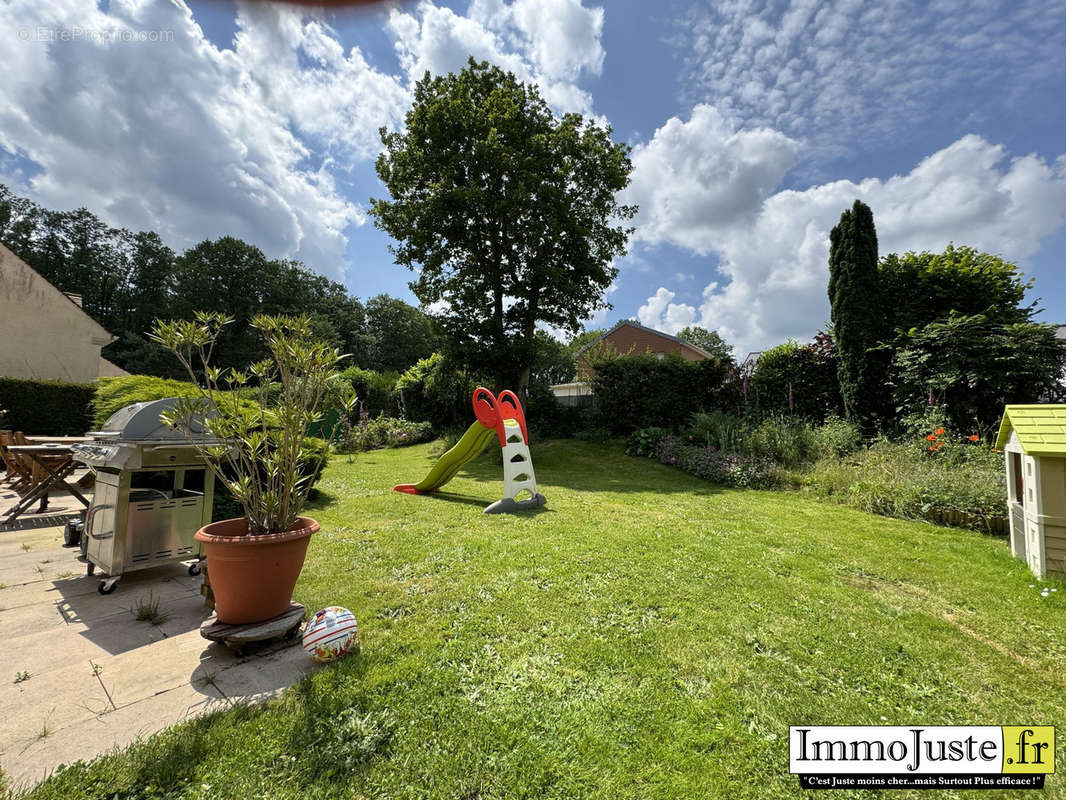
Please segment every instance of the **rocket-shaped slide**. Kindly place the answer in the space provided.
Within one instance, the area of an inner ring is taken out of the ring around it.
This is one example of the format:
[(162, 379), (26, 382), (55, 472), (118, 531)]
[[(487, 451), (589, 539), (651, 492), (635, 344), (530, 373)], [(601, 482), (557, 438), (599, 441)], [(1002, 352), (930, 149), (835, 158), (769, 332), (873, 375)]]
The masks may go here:
[(414, 484), (402, 484), (394, 486), (394, 490), (411, 494), (428, 493), (436, 490), (450, 481), (464, 465), (481, 453), (489, 443), (496, 439), (497, 433), (495, 429), (484, 425), (476, 420), (464, 434), (457, 444), (450, 449), (442, 456), (423, 480)]

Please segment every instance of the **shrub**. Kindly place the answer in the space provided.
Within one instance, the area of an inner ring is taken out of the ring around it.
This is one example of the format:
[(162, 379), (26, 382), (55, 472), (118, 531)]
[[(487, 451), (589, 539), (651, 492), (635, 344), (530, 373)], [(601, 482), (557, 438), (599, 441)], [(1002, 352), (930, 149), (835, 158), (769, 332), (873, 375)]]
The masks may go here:
[(382, 416), (372, 420), (364, 420), (348, 429), (338, 447), (339, 452), (353, 452), (384, 448), (405, 446), (427, 441), (433, 438), (432, 426), (427, 422), (415, 422), (408, 420)]
[(94, 427), (89, 407), (94, 391), (94, 384), (85, 384), (0, 378), (0, 405), (5, 411), (6, 420), (5, 427), (31, 435), (80, 435)]
[(442, 354), (436, 353), (428, 358), (420, 360), (401, 375), (396, 383), (396, 393), (405, 417), (409, 419), (427, 421), (436, 429), (469, 425), (472, 419), (471, 397), (478, 384), (478, 378), (460, 370)]
[(736, 451), (742, 448), (744, 433), (744, 422), (740, 417), (716, 409), (710, 412), (696, 412), (692, 417), (689, 428), (689, 432), (695, 441), (705, 446), (710, 446), (723, 451)]
[(958, 523), (979, 530), (989, 530), (1004, 513), (1005, 481), (1001, 457), (984, 447), (966, 446), (964, 459), (952, 463), (933, 455), (910, 443), (893, 443), (882, 440), (844, 459), (826, 457), (817, 462), (808, 473), (791, 476), (793, 485), (825, 499), (830, 499), (873, 513), (909, 519), (922, 519), (941, 522), (944, 515), (957, 512), (970, 519)]
[(636, 430), (628, 437), (625, 452), (629, 455), (634, 456), (657, 457), (660, 451), (663, 442), (670, 434), (670, 430), (659, 427), (650, 427)]
[(111, 415), (131, 404), (162, 399), (170, 397), (197, 397), (197, 387), (190, 382), (140, 375), (130, 375), (117, 377), (101, 378), (97, 380), (92, 400), (93, 425), (99, 429)]
[(766, 419), (746, 432), (743, 440), (742, 451), (752, 458), (769, 460), (783, 467), (793, 468), (815, 460), (818, 452), (818, 442), (814, 431), (809, 424), (797, 419), (780, 416), (773, 416)]
[(358, 367), (350, 367), (340, 372), (340, 379), (349, 385), (359, 399), (361, 412), (371, 417), (376, 417), (382, 414), (395, 417), (401, 415), (395, 391), (400, 374), (394, 371), (378, 372)]
[(829, 334), (820, 331), (810, 344), (802, 345), (791, 339), (762, 353), (749, 380), (747, 401), (762, 413), (793, 413), (818, 422), (842, 410), (838, 372), (838, 363), (834, 342)]
[(748, 456), (740, 453), (725, 453), (711, 446), (699, 446), (682, 443), (677, 437), (669, 436), (662, 443), (657, 457), (661, 463), (678, 468), (697, 477), (722, 485), (740, 488), (770, 488), (778, 484), (777, 471), (773, 463), (764, 458)]
[(862, 433), (856, 425), (834, 415), (826, 419), (825, 423), (815, 430), (815, 438), (821, 455), (826, 456), (844, 457), (858, 450), (862, 444)]
[(675, 353), (661, 360), (651, 355), (598, 359), (592, 364), (595, 374), (592, 379), (598, 424), (620, 435), (627, 435), (635, 430), (650, 426), (677, 428), (687, 423), (693, 411), (717, 408), (735, 409), (739, 401), (739, 388), (734, 364), (718, 359), (687, 361)]

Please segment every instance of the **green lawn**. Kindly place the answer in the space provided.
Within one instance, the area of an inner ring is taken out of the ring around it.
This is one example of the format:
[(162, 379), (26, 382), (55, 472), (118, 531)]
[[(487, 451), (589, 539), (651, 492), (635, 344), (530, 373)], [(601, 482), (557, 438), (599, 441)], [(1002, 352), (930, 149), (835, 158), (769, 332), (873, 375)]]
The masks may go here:
[[(980, 534), (876, 517), (788, 493), (721, 490), (644, 459), (628, 458), (612, 447), (558, 441), (533, 447), (534, 466), (549, 507), (523, 516), (485, 516), (480, 512), (503, 490), (498, 455), (483, 457), (435, 498), (394, 494), (392, 483), (418, 480), (432, 463), (433, 446), (333, 458), (313, 511), (323, 528), (313, 541), (296, 598), (312, 607), (338, 603), (352, 609), (360, 620), (362, 651), (316, 674), (265, 707), (216, 714), (170, 730), (121, 754), (67, 770), (36, 789), (33, 797), (536, 798), (682, 798), (799, 796), (797, 780), (786, 773), (789, 724), (1066, 724), (1066, 588), (1043, 599), (1023, 563), (1011, 559), (1006, 543)], [(1065, 795), (1062, 778), (1051, 777), (1048, 794)]]

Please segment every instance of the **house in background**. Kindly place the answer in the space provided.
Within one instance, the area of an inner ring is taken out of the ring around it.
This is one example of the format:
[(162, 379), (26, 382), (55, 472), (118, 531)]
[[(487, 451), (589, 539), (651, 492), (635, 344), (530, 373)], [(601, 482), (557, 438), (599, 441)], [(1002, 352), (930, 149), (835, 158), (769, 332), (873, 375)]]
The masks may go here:
[(563, 405), (574, 406), (583, 404), (593, 394), (589, 380), (593, 373), (589, 359), (602, 355), (640, 355), (651, 354), (662, 360), (669, 354), (679, 354), (684, 360), (697, 361), (713, 357), (710, 353), (676, 337), (644, 326), (632, 320), (623, 320), (602, 336), (579, 351), (576, 357), (577, 373), (575, 382), (553, 385), (552, 390), (557, 400)]
[(0, 243), (0, 377), (85, 383), (104, 375), (122, 375), (127, 373), (101, 356), (101, 349), (115, 338), (82, 309), (80, 296), (64, 294)]

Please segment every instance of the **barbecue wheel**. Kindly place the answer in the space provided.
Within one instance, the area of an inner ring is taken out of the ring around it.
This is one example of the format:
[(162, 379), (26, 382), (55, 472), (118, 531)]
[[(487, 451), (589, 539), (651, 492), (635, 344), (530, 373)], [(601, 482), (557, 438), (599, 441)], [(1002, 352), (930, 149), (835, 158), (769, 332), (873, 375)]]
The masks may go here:
[(102, 595), (108, 595), (114, 592), (117, 587), (117, 582), (113, 583), (109, 586), (107, 581), (101, 581), (98, 588), (98, 592)]
[(199, 562), (197, 562), (188, 566), (188, 574), (191, 576), (196, 576), (201, 574), (201, 567)]

